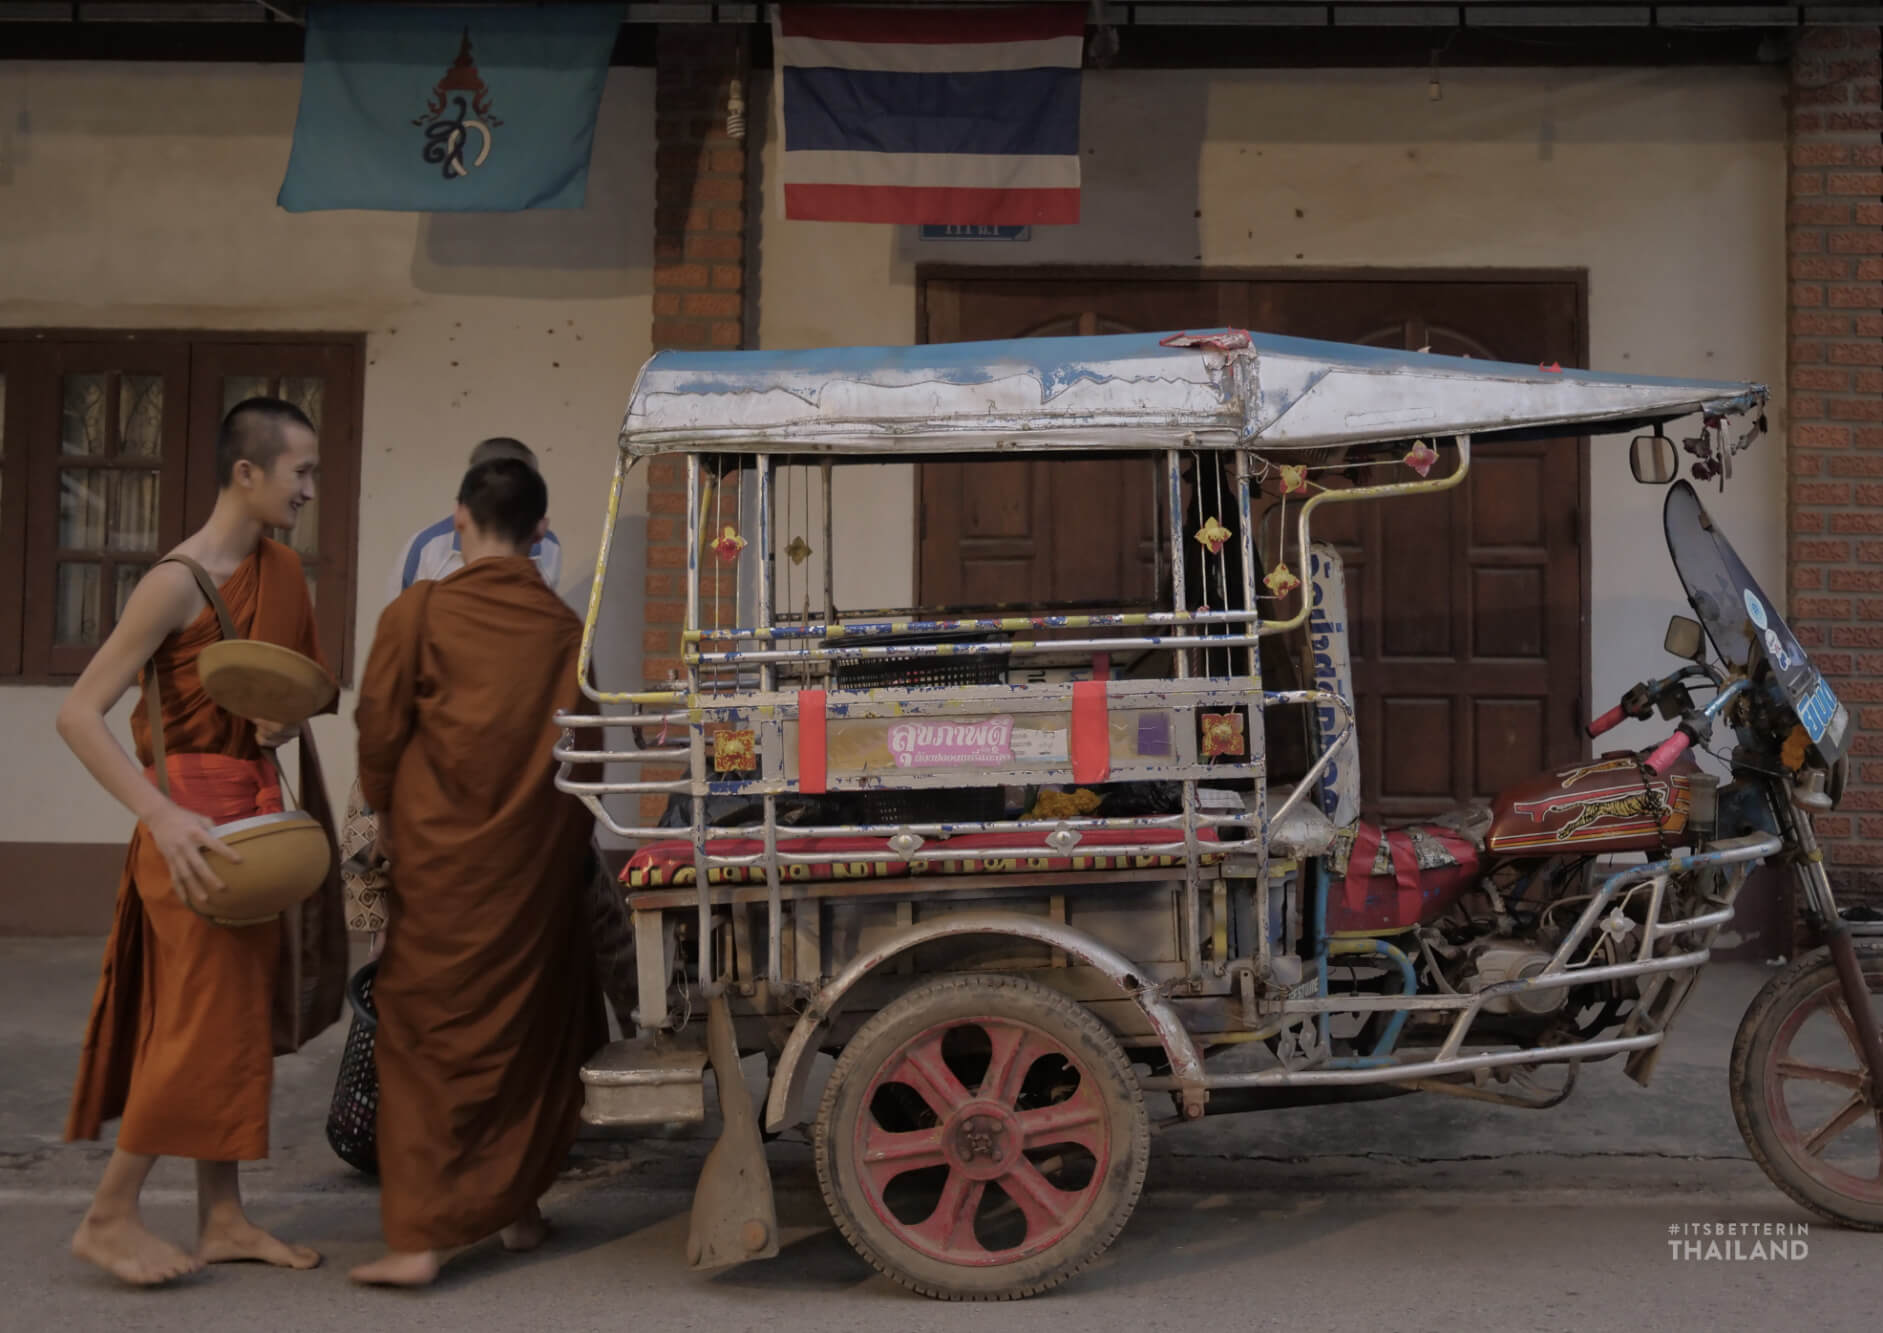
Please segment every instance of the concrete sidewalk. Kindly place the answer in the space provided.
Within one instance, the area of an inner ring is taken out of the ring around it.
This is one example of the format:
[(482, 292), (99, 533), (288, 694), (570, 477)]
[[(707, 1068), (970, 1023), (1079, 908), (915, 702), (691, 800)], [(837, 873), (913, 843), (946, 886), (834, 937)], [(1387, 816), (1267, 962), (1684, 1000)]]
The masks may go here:
[[(1617, 1060), (1584, 1070), (1575, 1094), (1558, 1108), (1531, 1112), (1433, 1095), (1216, 1118), (1167, 1131), (1157, 1139), (1153, 1182), (1167, 1188), (1221, 1189), (1227, 1180), (1257, 1176), (1266, 1187), (1330, 1188), (1356, 1182), (1371, 1190), (1695, 1189), (1770, 1190), (1739, 1137), (1728, 1103), (1726, 1069), (1736, 1024), (1771, 969), (1763, 965), (1719, 962), (1702, 977), (1647, 1090), (1626, 1079)], [(102, 948), (100, 940), (0, 939), (0, 1051), (6, 1073), (0, 1084), (0, 1188), (82, 1192), (94, 1182), (108, 1143), (64, 1145), (60, 1134)], [(336, 1026), (303, 1053), (277, 1061), (272, 1158), (246, 1173), (253, 1191), (323, 1192), (371, 1189), (330, 1153), (323, 1130), (345, 1028)], [(590, 1135), (580, 1144), (574, 1173), (627, 1188), (687, 1191), (717, 1127), (712, 1122), (670, 1135)], [(800, 1134), (770, 1146), (780, 1190), (816, 1189)], [(172, 1163), (155, 1183), (182, 1186), (188, 1175)], [(747, 1074), (763, 1073), (757, 1056)]]

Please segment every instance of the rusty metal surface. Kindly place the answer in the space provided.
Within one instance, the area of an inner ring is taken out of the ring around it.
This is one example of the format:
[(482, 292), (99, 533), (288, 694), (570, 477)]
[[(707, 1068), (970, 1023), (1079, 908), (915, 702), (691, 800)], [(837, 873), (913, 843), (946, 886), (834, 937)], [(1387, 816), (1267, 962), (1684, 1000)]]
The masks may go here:
[(771, 1179), (758, 1126), (740, 1067), (738, 1050), (727, 1001), (721, 994), (709, 1000), (707, 1018), (708, 1048), (717, 1086), (723, 1125), (719, 1139), (707, 1156), (696, 1190), (690, 1220), (686, 1255), (695, 1270), (710, 1270), (777, 1255), (780, 1246)]
[(884, 943), (857, 956), (817, 994), (796, 1024), (775, 1069), (766, 1107), (766, 1127), (775, 1131), (800, 1122), (804, 1112), (801, 1101), (818, 1033), (839, 1010), (844, 997), (857, 983), (896, 956), (930, 941), (977, 934), (1003, 935), (1050, 945), (1098, 970), (1139, 1007), (1170, 1062), (1173, 1084), (1185, 1103), (1201, 1115), (1206, 1077), (1200, 1057), (1179, 1015), (1137, 965), (1110, 948), (1054, 921), (1000, 912), (968, 912), (916, 924)]
[(635, 456), (723, 448), (794, 453), (869, 455), (1170, 447), (1229, 449), (1239, 447), (1308, 448), (1427, 436), (1531, 431), (1570, 434), (1565, 425), (1601, 425), (1615, 432), (1708, 411), (1720, 415), (1756, 410), (1767, 396), (1763, 385), (1596, 373), (1231, 331), (1231, 348), (1165, 347), (1158, 333), (915, 346), (658, 353), (640, 372), (620, 431), (621, 446)]

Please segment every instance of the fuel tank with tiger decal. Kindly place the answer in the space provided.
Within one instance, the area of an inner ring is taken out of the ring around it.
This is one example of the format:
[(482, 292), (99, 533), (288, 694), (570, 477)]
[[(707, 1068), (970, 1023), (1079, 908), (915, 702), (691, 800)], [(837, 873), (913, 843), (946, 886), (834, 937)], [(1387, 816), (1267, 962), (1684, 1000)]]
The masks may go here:
[(1686, 758), (1664, 778), (1651, 775), (1633, 752), (1619, 752), (1565, 766), (1507, 789), (1496, 799), (1485, 847), (1493, 857), (1603, 854), (1632, 851), (1656, 851), (1688, 845), (1692, 775), (1700, 771)]

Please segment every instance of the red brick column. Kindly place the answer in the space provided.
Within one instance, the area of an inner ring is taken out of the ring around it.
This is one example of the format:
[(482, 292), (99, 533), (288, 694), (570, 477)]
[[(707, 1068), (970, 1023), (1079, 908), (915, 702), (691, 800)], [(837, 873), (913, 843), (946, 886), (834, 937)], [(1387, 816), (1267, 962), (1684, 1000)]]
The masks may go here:
[[(655, 207), (656, 211), (652, 341), (656, 349), (731, 349), (745, 343), (746, 147), (725, 132), (730, 88), (746, 71), (745, 35), (709, 25), (663, 25), (657, 37)], [(651, 685), (680, 672), (680, 639), (685, 599), (685, 467), (680, 458), (655, 459), (648, 471), (644, 671)], [(650, 824), (666, 805), (665, 797), (646, 797), (641, 810)], [(649, 778), (682, 776), (649, 767)]]
[(1789, 249), (1789, 520), (1790, 622), (1850, 709), (1857, 731), (1850, 788), (1837, 815), (1817, 821), (1840, 901), (1883, 900), (1883, 96), (1880, 92), (1878, 28), (1807, 29), (1791, 66)]

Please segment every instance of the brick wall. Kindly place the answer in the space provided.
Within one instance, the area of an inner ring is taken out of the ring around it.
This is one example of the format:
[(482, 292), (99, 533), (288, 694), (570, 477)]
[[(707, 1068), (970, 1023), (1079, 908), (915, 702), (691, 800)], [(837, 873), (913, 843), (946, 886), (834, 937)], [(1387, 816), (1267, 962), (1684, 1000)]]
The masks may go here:
[[(656, 349), (731, 349), (745, 342), (746, 147), (726, 133), (726, 113), (732, 82), (743, 75), (746, 59), (744, 34), (707, 25), (662, 26), (657, 37), (655, 228), (652, 341)], [(685, 472), (681, 458), (655, 459), (648, 472), (644, 673), (652, 684), (680, 671), (680, 639), (685, 597)], [(645, 797), (641, 813), (650, 824), (666, 806), (666, 797)], [(649, 779), (684, 776), (680, 771), (648, 767)]]
[(1790, 622), (1850, 709), (1857, 729), (1851, 788), (1838, 813), (1817, 822), (1840, 899), (1883, 902), (1883, 100), (1879, 80), (1879, 29), (1865, 27), (1806, 30), (1792, 62), (1789, 237), (1789, 530)]

